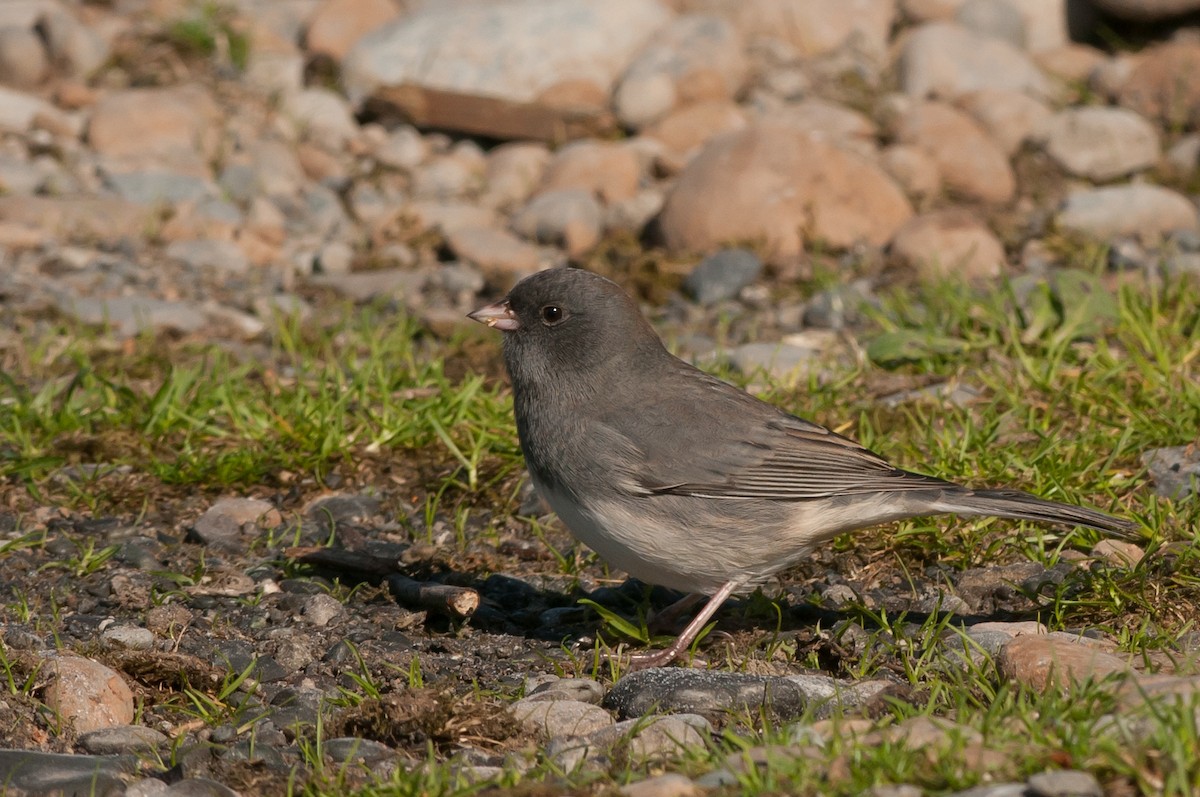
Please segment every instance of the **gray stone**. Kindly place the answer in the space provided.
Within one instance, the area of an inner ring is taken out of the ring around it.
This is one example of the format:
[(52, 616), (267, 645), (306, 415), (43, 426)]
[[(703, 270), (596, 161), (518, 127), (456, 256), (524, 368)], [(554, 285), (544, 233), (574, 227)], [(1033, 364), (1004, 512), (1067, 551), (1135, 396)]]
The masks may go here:
[(983, 36), (1002, 40), (1018, 48), (1025, 47), (1025, 23), (1018, 9), (1006, 0), (967, 0), (959, 8), (956, 14), (957, 22), (972, 32)]
[(178, 204), (186, 202), (195, 202), (214, 196), (216, 192), (215, 186), (207, 179), (192, 175), (161, 171), (133, 171), (129, 172), (106, 172), (104, 176), (105, 182), (117, 195), (131, 202), (142, 204)]
[(789, 678), (673, 668), (655, 668), (633, 673), (618, 680), (601, 704), (616, 711), (621, 718), (639, 717), (655, 712), (718, 715), (731, 711), (749, 710), (753, 713), (765, 709), (783, 718), (799, 717), (815, 701), (827, 701), (836, 697), (842, 684), (832, 679), (796, 680)]
[(354, 258), (354, 248), (342, 241), (332, 241), (322, 246), (316, 258), (315, 269), (317, 273), (338, 275), (350, 273)]
[[(81, 783), (93, 778), (107, 786), (110, 780), (125, 772), (133, 772), (137, 766), (137, 758), (133, 756), (101, 756), (56, 754), (16, 750), (0, 750), (0, 782), (9, 787), (41, 792), (59, 789), (67, 791), (70, 784)], [(104, 789), (98, 789), (97, 793), (105, 793)]]
[(186, 778), (171, 785), (166, 793), (167, 797), (242, 797), (239, 793), (219, 782), (206, 778)]
[(302, 614), (307, 622), (314, 626), (323, 627), (346, 614), (345, 606), (335, 598), (325, 593), (310, 596), (305, 602), (302, 609)]
[(323, 753), (339, 763), (352, 763), (358, 761), (369, 763), (394, 757), (398, 754), (394, 749), (382, 743), (373, 740), (354, 737), (347, 737), (327, 740), (323, 741), (322, 748)]
[(194, 332), (202, 328), (207, 320), (205, 314), (188, 302), (162, 300), (136, 296), (119, 296), (110, 298), (81, 297), (61, 300), (60, 305), (64, 311), (83, 323), (112, 327), (120, 336), (127, 337), (132, 336), (145, 329), (162, 330), (172, 330), (184, 333)]
[(535, 0), (509, 0), (481, 5), (432, 3), (414, 10), (360, 38), (342, 62), (342, 78), (351, 99), (358, 103), (380, 85), (396, 85), (408, 82), (430, 88), (485, 95), (521, 102), (534, 101), (543, 91), (566, 81), (586, 80), (606, 93), (646, 41), (671, 18), (668, 10), (654, 0), (560, 0), (551, 4)]
[(729, 358), (734, 369), (743, 374), (748, 375), (761, 373), (774, 380), (797, 380), (806, 376), (808, 368), (814, 363), (815, 350), (782, 343), (755, 342), (740, 345), (730, 353)]
[(1036, 774), (1030, 777), (1027, 782), (1032, 797), (1102, 797), (1104, 792), (1096, 778), (1089, 772), (1070, 770), (1053, 770)]
[(828, 329), (841, 329), (861, 323), (864, 317), (862, 309), (874, 302), (869, 281), (865, 280), (857, 280), (847, 285), (840, 285), (817, 292), (809, 300), (804, 309), (803, 319), (805, 326)]
[(1159, 448), (1143, 452), (1141, 459), (1154, 482), (1155, 493), (1160, 496), (1179, 500), (1200, 492), (1200, 447), (1194, 445)]
[(1174, 191), (1157, 185), (1141, 184), (1127, 184), (1080, 191), (1069, 195), (1055, 221), (1061, 228), (1087, 235), (1103, 240), (1119, 236), (1139, 236), (1143, 241), (1152, 240), (1179, 230), (1197, 230), (1200, 226), (1196, 209), (1186, 197)]
[(705, 258), (696, 266), (685, 280), (683, 286), (685, 291), (700, 304), (708, 305), (735, 298), (743, 288), (755, 281), (762, 272), (764, 264), (754, 253), (744, 249), (725, 249), (717, 252)]
[(525, 700), (530, 701), (551, 701), (568, 699), (598, 705), (604, 696), (604, 689), (599, 683), (591, 679), (579, 678), (561, 678), (537, 686), (528, 693)]
[(1026, 92), (1036, 96), (1046, 96), (1049, 92), (1049, 81), (1026, 54), (1004, 41), (979, 35), (957, 24), (936, 22), (917, 27), (904, 42), (898, 65), (901, 87), (908, 94), (920, 97), (956, 98), (970, 92), (985, 89), (1008, 89)]
[(152, 728), (136, 725), (126, 725), (100, 729), (81, 735), (78, 740), (78, 744), (89, 753), (97, 755), (111, 755), (152, 751), (167, 744), (169, 740), (166, 735)]
[(603, 223), (603, 211), (598, 201), (591, 192), (580, 189), (561, 189), (544, 192), (535, 197), (514, 215), (512, 222), (512, 229), (524, 237), (538, 242), (563, 246), (571, 253), (581, 252), (591, 247), (599, 238)]
[(218, 274), (244, 274), (249, 270), (250, 264), (242, 250), (231, 241), (212, 239), (179, 240), (169, 244), (165, 252), (166, 256), (179, 261), (195, 269)]
[(1099, 181), (1106, 181), (1154, 166), (1161, 155), (1158, 133), (1150, 122), (1131, 110), (1121, 108), (1089, 106), (1066, 109), (1057, 113), (1047, 121), (1036, 135), (1044, 139), (1046, 152), (1073, 175)]
[(102, 632), (100, 637), (102, 644), (109, 648), (136, 650), (150, 650), (155, 644), (155, 635), (148, 629), (128, 624), (116, 624), (107, 628)]

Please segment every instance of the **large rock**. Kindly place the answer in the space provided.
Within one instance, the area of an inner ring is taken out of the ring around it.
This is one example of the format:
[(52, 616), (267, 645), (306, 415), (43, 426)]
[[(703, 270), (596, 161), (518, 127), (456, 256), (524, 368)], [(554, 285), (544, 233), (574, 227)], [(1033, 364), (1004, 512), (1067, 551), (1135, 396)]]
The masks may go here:
[(561, 84), (583, 81), (606, 94), (643, 45), (671, 18), (669, 12), (655, 0), (559, 0), (549, 3), (538, 0), (499, 0), (485, 3), (432, 3), (377, 29), (360, 39), (346, 56), (342, 70), (344, 85), (352, 100), (359, 102), (379, 86), (410, 82), (427, 88), (479, 94), (520, 102), (532, 101)]
[(720, 17), (709, 15), (685, 15), (672, 22), (636, 59), (623, 76), (614, 96), (614, 105), (618, 119), (627, 127), (639, 129), (663, 117), (675, 108), (705, 101), (729, 100), (736, 94), (745, 79), (748, 67), (741, 37), (732, 25)]
[(638, 156), (631, 147), (616, 143), (590, 140), (576, 141), (560, 150), (554, 157), (546, 171), (539, 193), (554, 190), (579, 188), (591, 191), (607, 204), (631, 198), (637, 191), (641, 175), (641, 167)]
[(667, 199), (659, 221), (666, 245), (674, 251), (703, 251), (728, 243), (763, 242), (770, 259), (785, 259), (803, 252), (803, 232), (837, 249), (863, 241), (880, 246), (912, 215), (911, 207), (899, 187), (874, 162), (786, 125), (761, 124), (715, 138), (683, 171)]
[(956, 275), (969, 279), (998, 277), (1005, 259), (1003, 246), (989, 228), (966, 211), (961, 208), (930, 212), (913, 218), (898, 231), (891, 244), (891, 253), (900, 261), (914, 268), (924, 278), (935, 279)]
[(310, 18), (305, 35), (305, 45), (310, 52), (325, 55), (340, 61), (360, 37), (393, 19), (401, 12), (394, 0), (324, 0)]
[(1040, 131), (1048, 154), (1072, 175), (1099, 181), (1111, 180), (1156, 165), (1161, 153), (1158, 135), (1153, 126), (1139, 115), (1127, 109), (1091, 106), (1065, 109), (1054, 115)]
[(924, 25), (915, 30), (904, 43), (899, 57), (898, 70), (901, 87), (905, 92), (918, 97), (932, 96), (951, 99), (970, 92), (988, 88), (1017, 90), (1037, 96), (1049, 94), (1049, 84), (1046, 78), (1026, 54), (1007, 42), (974, 33), (956, 24), (936, 22)]
[(1124, 236), (1137, 236), (1149, 242), (1178, 230), (1200, 230), (1196, 207), (1185, 197), (1162, 186), (1143, 184), (1130, 184), (1080, 191), (1069, 196), (1057, 217), (1057, 223), (1060, 228), (1103, 240)]
[(95, 105), (87, 130), (88, 141), (109, 167), (132, 171), (161, 168), (172, 173), (193, 176), (207, 176), (220, 139), (219, 109), (209, 93), (198, 85), (167, 88), (131, 89), (110, 94)]
[(924, 102), (916, 104), (900, 117), (895, 126), (895, 138), (899, 143), (913, 145), (923, 150), (937, 163), (946, 188), (964, 197), (994, 203), (1003, 203), (1012, 199), (1016, 191), (1016, 179), (1004, 150), (966, 113), (944, 103)]
[(1048, 121), (1052, 114), (1050, 108), (1040, 100), (1018, 91), (999, 89), (985, 89), (965, 95), (959, 99), (958, 104), (982, 124), (992, 139), (998, 143), (1007, 155), (1013, 155), (1032, 134)]
[(1153, 47), (1141, 53), (1130, 75), (1120, 88), (1118, 99), (1121, 104), (1149, 117), (1159, 119), (1170, 127), (1195, 126), (1200, 123), (1200, 81), (1194, 77), (1200, 74), (1200, 41), (1180, 40)]

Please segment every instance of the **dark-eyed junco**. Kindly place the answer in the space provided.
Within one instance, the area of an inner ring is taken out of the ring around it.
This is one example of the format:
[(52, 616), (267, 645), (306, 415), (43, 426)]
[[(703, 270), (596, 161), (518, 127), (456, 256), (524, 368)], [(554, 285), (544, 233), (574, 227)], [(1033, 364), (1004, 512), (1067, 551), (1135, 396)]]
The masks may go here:
[(633, 300), (611, 281), (587, 271), (560, 267), (522, 279), (503, 300), (470, 313), (471, 318), (503, 331), (503, 356), (512, 381), (518, 437), (535, 487), (574, 535), (615, 567), (645, 582), (712, 597), (669, 648), (635, 658), (634, 666), (659, 666), (679, 657), (730, 594), (748, 590), (842, 532), (911, 517), (946, 513), (998, 517), (1082, 526), (1119, 534), (1133, 530), (1133, 523), (1094, 510), (1048, 501), (1013, 490), (978, 490), (896, 468), (870, 450), (823, 427), (787, 413), (680, 360), (668, 352)]

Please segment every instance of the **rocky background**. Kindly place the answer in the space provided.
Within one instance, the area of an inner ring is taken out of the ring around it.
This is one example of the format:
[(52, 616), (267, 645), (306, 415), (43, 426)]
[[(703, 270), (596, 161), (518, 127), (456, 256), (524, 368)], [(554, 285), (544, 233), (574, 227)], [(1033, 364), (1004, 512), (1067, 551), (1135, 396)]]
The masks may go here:
[[(734, 332), (733, 367), (786, 374), (854, 319), (854, 306), (899, 273), (921, 280), (1045, 274), (1063, 259), (1064, 245), (1103, 247), (1116, 280), (1200, 272), (1200, 31), (1189, 0), (510, 0), (486, 2), (371, 0), (6, 0), (0, 4), (0, 314), (6, 323), (66, 316), (129, 340), (143, 330), (244, 343), (266, 336), (276, 313), (310, 316), (317, 290), (359, 301), (388, 300), (413, 313), (434, 336), (450, 336), (469, 322), (462, 315), (535, 270), (570, 262), (604, 270), (630, 253), (652, 253), (654, 279), (623, 275), (677, 321), (696, 320), (735, 300), (755, 311), (754, 332)], [(771, 678), (781, 708), (832, 693), (833, 679), (748, 675), (712, 682), (688, 672), (627, 679), (608, 695), (596, 681), (534, 676), (536, 657), (508, 653), (505, 673), (530, 695), (510, 713), (565, 771), (615, 740), (637, 735), (638, 755), (677, 750), (713, 733), (705, 709), (744, 699)], [(88, 658), (63, 656), (46, 700), (83, 735), (67, 750), (27, 725), (5, 737), (8, 745), (65, 754), (0, 751), (4, 782), (37, 793), (99, 783), (101, 793), (166, 794), (163, 779), (134, 780), (129, 755), (172, 748), (154, 723), (134, 723), (133, 698), (118, 673)], [(205, 731), (203, 752), (166, 762), (192, 794), (264, 793), (262, 781), (279, 785), (297, 758), (288, 720), (314, 717), (324, 690), (295, 675), (307, 661), (286, 638), (221, 643), (231, 667), (259, 660), (258, 680), (284, 684), (253, 746), (233, 724)], [(1019, 677), (1044, 686), (1046, 648), (1100, 674), (1130, 667), (1109, 648), (1000, 623), (972, 632)], [(79, 640), (137, 652), (189, 620), (168, 604), (139, 620), (75, 628)], [(329, 643), (373, 631), (331, 597), (298, 596), (306, 634)], [(203, 544), (276, 511), (267, 503), (235, 498), (194, 519), (194, 535)], [(383, 774), (403, 760), (385, 743), (354, 741), (373, 718), (347, 721), (327, 754), (365, 762)], [(1057, 772), (1003, 794), (1099, 794), (1099, 785), (1083, 773)], [(700, 783), (675, 775), (644, 784), (637, 795), (686, 794), (731, 783), (733, 763)], [(837, 286), (810, 297), (770, 302), (764, 284), (794, 285), (816, 272), (846, 275)], [(496, 581), (489, 599), (565, 613), (523, 582)], [(979, 574), (975, 610), (994, 608), (1003, 585), (1042, 573)], [(509, 762), (467, 744), (461, 771), (485, 781)], [(377, 504), (351, 495), (323, 511), (385, 526)], [(446, 674), (476, 645), (450, 638), (438, 650)], [(891, 687), (868, 681), (845, 691), (846, 705), (877, 699)], [(442, 710), (434, 703), (384, 707), (420, 722)], [(511, 721), (467, 713), (441, 716), (442, 727)], [(196, 679), (215, 678), (201, 657), (171, 663)], [(624, 726), (653, 703), (677, 712), (655, 722)], [(15, 651), (44, 645), (8, 627), (4, 643)], [(713, 342), (698, 335), (680, 341), (684, 352), (702, 356)], [(931, 721), (905, 732), (938, 739), (947, 728)], [(411, 644), (395, 632), (376, 640), (383, 651)], [(1113, 544), (1102, 553), (1124, 562), (1141, 554)], [(254, 587), (239, 582), (207, 599)]]

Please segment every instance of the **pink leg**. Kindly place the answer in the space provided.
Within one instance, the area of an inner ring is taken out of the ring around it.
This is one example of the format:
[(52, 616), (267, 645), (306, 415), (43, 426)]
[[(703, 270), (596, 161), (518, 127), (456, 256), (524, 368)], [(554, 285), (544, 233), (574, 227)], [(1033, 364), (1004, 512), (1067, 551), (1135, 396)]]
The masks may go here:
[(706, 600), (706, 596), (698, 593), (692, 593), (675, 602), (658, 612), (653, 614), (648, 618), (647, 625), (652, 633), (666, 633), (672, 630), (678, 620), (699, 603)]
[(730, 581), (725, 584), (715, 593), (692, 621), (668, 648), (653, 653), (637, 654), (631, 657), (628, 667), (630, 671), (663, 666), (672, 662), (688, 649), (710, 619), (736, 588), (742, 583), (738, 581)]

